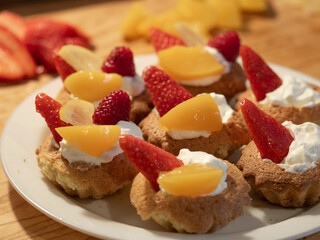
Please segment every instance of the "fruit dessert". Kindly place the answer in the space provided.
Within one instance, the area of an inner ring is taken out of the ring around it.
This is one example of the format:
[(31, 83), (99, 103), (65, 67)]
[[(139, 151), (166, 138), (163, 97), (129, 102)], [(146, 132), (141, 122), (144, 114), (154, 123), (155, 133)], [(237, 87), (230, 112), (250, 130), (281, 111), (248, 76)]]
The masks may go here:
[(243, 206), (249, 205), (251, 200), (248, 194), (250, 187), (244, 179), (241, 173), (234, 165), (203, 152), (192, 152), (187, 149), (181, 150), (179, 156), (177, 157), (151, 144), (133, 136), (127, 135), (122, 135), (119, 139), (120, 146), (128, 157), (140, 172), (135, 178), (133, 182), (130, 194), (131, 202), (136, 209), (142, 220), (152, 219), (166, 229), (180, 232), (195, 233), (202, 233), (213, 232), (218, 228), (226, 225), (231, 221), (243, 214)]
[(133, 54), (129, 48), (122, 46), (115, 47), (104, 61), (92, 51), (79, 46), (63, 46), (55, 58), (58, 71), (64, 82), (64, 87), (57, 97), (62, 103), (73, 97), (96, 103), (100, 102), (109, 92), (121, 89), (129, 94), (132, 100), (132, 105), (130, 115), (130, 120), (137, 123), (141, 121), (151, 110), (152, 106), (152, 102), (145, 88), (143, 79), (136, 73), (135, 68)]
[(265, 112), (274, 117), (278, 122), (291, 121), (296, 124), (300, 124), (306, 122), (313, 122), (320, 125), (320, 88), (307, 83), (299, 79), (289, 75), (286, 75), (280, 78), (266, 63), (261, 57), (248, 46), (241, 46), (240, 50), (240, 54), (243, 62), (243, 66), (250, 84), (251, 88), (244, 92), (239, 94), (236, 109), (238, 109), (240, 99), (245, 98), (249, 99)]
[(206, 45), (190, 46), (186, 42), (179, 38), (160, 31), (160, 29), (150, 28), (150, 37), (158, 56), (159, 67), (164, 70), (167, 74), (186, 88), (194, 96), (201, 93), (208, 92), (213, 92), (224, 95), (229, 100), (237, 93), (245, 90), (245, 75), (241, 67), (235, 61), (239, 52), (240, 40), (236, 32), (231, 31), (222, 33), (212, 38)]
[(247, 99), (243, 99), (240, 103), (241, 109), (252, 136), (253, 140), (243, 149), (241, 157), (237, 163), (237, 167), (243, 172), (244, 177), (255, 191), (262, 197), (274, 204), (278, 204), (284, 207), (302, 207), (316, 204), (320, 198), (320, 166), (319, 162), (320, 154), (320, 127), (316, 124), (308, 122), (298, 125), (291, 122), (287, 121), (282, 124), (269, 115), (264, 112)]
[(52, 134), (45, 139), (43, 143), (36, 151), (38, 164), (43, 174), (52, 182), (56, 185), (61, 187), (67, 194), (78, 196), (82, 198), (92, 197), (97, 199), (113, 193), (130, 183), (138, 172), (134, 165), (129, 161), (119, 146), (118, 137), (122, 134), (132, 134), (142, 139), (142, 133), (138, 126), (129, 121), (130, 101), (128, 94), (120, 90), (111, 93), (102, 100), (95, 111), (92, 103), (83, 100), (75, 99), (70, 101), (63, 105), (58, 102), (47, 95), (43, 93), (38, 94), (35, 101), (36, 109), (45, 119)]
[(250, 141), (250, 135), (240, 112), (233, 111), (227, 103), (223, 95), (213, 93), (209, 94), (202, 94), (194, 97), (185, 89), (175, 81), (170, 78), (165, 72), (154, 66), (147, 66), (143, 72), (143, 77), (145, 81), (153, 102), (156, 108), (139, 124), (145, 140), (177, 156), (181, 148), (187, 148), (193, 151), (203, 151), (224, 159), (232, 152)]

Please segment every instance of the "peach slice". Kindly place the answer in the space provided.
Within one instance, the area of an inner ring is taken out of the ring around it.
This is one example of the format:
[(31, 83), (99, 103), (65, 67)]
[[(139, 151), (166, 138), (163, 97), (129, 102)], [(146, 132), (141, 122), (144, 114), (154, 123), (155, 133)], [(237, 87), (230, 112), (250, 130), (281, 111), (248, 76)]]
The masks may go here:
[(204, 131), (213, 132), (220, 131), (223, 127), (219, 109), (217, 104), (215, 100), (208, 94), (202, 94), (204, 95), (199, 95), (181, 103), (172, 109), (159, 119), (159, 123), (161, 127), (165, 130), (171, 130), (194, 131)]
[(89, 71), (82, 71), (71, 74), (64, 80), (64, 85), (67, 90), (72, 93), (75, 97), (91, 102), (97, 101), (102, 99), (108, 94), (113, 91), (119, 90), (122, 85), (122, 78), (119, 74), (111, 73), (109, 74), (101, 72)]
[(173, 47), (163, 50), (158, 53), (159, 64), (164, 71), (173, 78), (178, 80), (185, 81), (221, 74), (223, 70), (223, 65), (218, 62), (215, 57), (205, 50), (203, 46), (188, 47), (182, 46), (173, 46)]
[(267, 10), (268, 9), (268, 5), (266, 1), (267, 0), (238, 0), (239, 5), (241, 9), (242, 10), (248, 12), (263, 12)]
[(189, 196), (193, 197), (211, 193), (217, 188), (219, 184), (223, 174), (223, 170), (221, 169), (212, 168), (212, 167), (198, 163), (194, 163), (189, 165), (185, 165), (174, 169), (172, 171), (161, 173), (160, 174), (157, 180), (160, 187), (164, 191), (169, 194), (179, 196)]
[(104, 152), (109, 150), (116, 143), (121, 132), (120, 126), (116, 125), (90, 125), (86, 126), (74, 126), (62, 127), (56, 128), (56, 130), (62, 138), (66, 140), (68, 144), (94, 157), (98, 157)]
[(92, 116), (94, 112), (94, 107), (92, 103), (79, 99), (74, 99), (69, 101), (60, 108), (59, 115), (61, 120), (67, 123), (69, 123), (75, 126), (84, 125), (92, 125), (93, 121)]

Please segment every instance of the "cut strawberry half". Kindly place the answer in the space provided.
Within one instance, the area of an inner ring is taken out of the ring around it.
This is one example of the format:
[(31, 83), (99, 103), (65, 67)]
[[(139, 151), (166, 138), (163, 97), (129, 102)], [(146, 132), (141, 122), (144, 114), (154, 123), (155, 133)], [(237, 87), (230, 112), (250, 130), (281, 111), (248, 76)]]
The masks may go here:
[(58, 73), (61, 77), (62, 80), (64, 81), (66, 77), (75, 72), (76, 72), (74, 68), (72, 67), (63, 59), (55, 52), (54, 55), (54, 59), (55, 67)]
[(57, 133), (55, 129), (59, 127), (69, 126), (71, 125), (66, 123), (60, 119), (59, 114), (60, 108), (63, 106), (59, 102), (45, 94), (46, 93), (39, 93), (36, 97), (35, 101), (36, 111), (42, 115), (42, 116), (45, 120), (53, 136), (56, 143), (59, 144), (62, 139), (62, 137)]
[(193, 97), (189, 91), (188, 91), (178, 83), (168, 76), (165, 72), (154, 66), (149, 66), (144, 69), (142, 76), (145, 82), (150, 94), (152, 98), (153, 103), (157, 109), (161, 117), (174, 107), (179, 104)]
[(24, 41), (27, 47), (34, 57), (45, 67), (48, 72), (55, 71), (54, 56), (54, 52), (57, 51), (64, 45), (72, 43), (80, 43), (82, 47), (82, 45), (86, 45), (86, 47), (89, 47), (89, 38), (86, 36), (75, 27), (65, 23), (51, 20), (43, 19), (35, 19), (27, 22), (26, 32)]
[(26, 24), (24, 18), (17, 14), (13, 12), (4, 10), (6, 11), (4, 11), (0, 12), (0, 26), (6, 27), (9, 30), (14, 34), (16, 35), (16, 37), (22, 41), (24, 37), (26, 29)]
[(164, 32), (162, 30), (155, 28), (151, 27), (149, 30), (149, 34), (151, 42), (153, 45), (157, 53), (159, 51), (176, 45), (180, 45), (184, 46), (186, 45), (183, 40), (177, 37)]
[(129, 95), (125, 92), (121, 90), (117, 90), (117, 91), (112, 92), (105, 97), (99, 104), (93, 115), (93, 120), (94, 124), (103, 125), (114, 125), (116, 124), (120, 121), (129, 121), (129, 117), (130, 113), (131, 103)]
[(117, 73), (123, 76), (135, 76), (135, 67), (134, 63), (133, 54), (131, 50), (127, 47), (121, 46), (117, 46), (119, 47), (114, 48), (103, 63), (102, 66), (102, 71), (108, 73)]
[(267, 93), (271, 92), (278, 88), (282, 84), (282, 80), (278, 76), (266, 63), (259, 55), (248, 46), (242, 45), (240, 48), (240, 55), (242, 59), (244, 69), (247, 77), (250, 82), (251, 88), (255, 96), (257, 101), (261, 101), (265, 98)]
[(230, 62), (234, 62), (238, 56), (239, 55), (240, 41), (239, 37), (237, 33), (233, 31), (228, 31), (217, 35), (210, 39), (210, 41), (206, 44), (209, 46), (217, 49), (225, 58), (227, 60)]
[(0, 42), (0, 80), (11, 82), (14, 82), (20, 80), (25, 76), (25, 72), (20, 62), (12, 55), (10, 50)]
[(125, 153), (128, 158), (136, 167), (148, 180), (155, 191), (159, 191), (159, 186), (157, 182), (158, 177), (160, 172), (170, 171), (178, 167), (183, 166), (183, 162), (175, 157), (174, 155), (168, 152), (134, 136), (130, 135), (121, 135), (119, 138), (119, 144)]
[(0, 43), (5, 46), (7, 47), (7, 48), (16, 59), (20, 62), (22, 67), (24, 69), (25, 75), (22, 77), (31, 77), (35, 76), (36, 72), (36, 66), (35, 62), (33, 58), (24, 44), (11, 32), (6, 28), (1, 26), (0, 27)]
[(272, 117), (261, 110), (253, 103), (247, 99), (242, 99), (240, 102), (240, 107), (253, 139), (261, 155), (261, 159), (269, 159), (276, 163), (280, 163), (283, 159), (288, 154), (290, 145), (294, 139), (289, 130), (282, 125), (276, 120)]

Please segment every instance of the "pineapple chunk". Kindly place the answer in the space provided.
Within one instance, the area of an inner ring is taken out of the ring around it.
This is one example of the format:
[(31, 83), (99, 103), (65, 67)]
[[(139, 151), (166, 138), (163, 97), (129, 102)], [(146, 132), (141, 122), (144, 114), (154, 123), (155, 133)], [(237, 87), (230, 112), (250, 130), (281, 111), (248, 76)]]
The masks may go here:
[(173, 169), (172, 171), (161, 173), (158, 178), (157, 181), (161, 189), (167, 193), (172, 195), (181, 196), (189, 196), (194, 197), (213, 192), (218, 186), (222, 177), (223, 173), (223, 169), (217, 169), (198, 163), (193, 163), (195, 164), (186, 165)]
[[(199, 95), (181, 103), (162, 116), (159, 120), (160, 127), (166, 130), (196, 131), (204, 131), (213, 132), (220, 131), (223, 126), (218, 106), (214, 99), (208, 94), (202, 94), (204, 95)], [(180, 120), (183, 119), (183, 121)]]
[(67, 123), (69, 123), (75, 126), (82, 125), (92, 125), (93, 123), (92, 117), (94, 113), (94, 108), (93, 103), (78, 99), (74, 99), (69, 101), (60, 108), (59, 115), (61, 120)]

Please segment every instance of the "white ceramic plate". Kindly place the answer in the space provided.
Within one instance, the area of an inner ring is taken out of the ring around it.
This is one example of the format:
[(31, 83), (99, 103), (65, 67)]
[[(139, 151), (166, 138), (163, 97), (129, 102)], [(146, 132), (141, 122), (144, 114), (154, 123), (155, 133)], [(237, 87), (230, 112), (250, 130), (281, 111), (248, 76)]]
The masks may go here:
[[(56, 79), (31, 95), (17, 108), (8, 121), (3, 131), (1, 144), (2, 164), (12, 186), (31, 204), (45, 214), (57, 221), (72, 228), (96, 237), (107, 239), (213, 239), (236, 239), (240, 240), (257, 239), (286, 239), (299, 238), (320, 231), (320, 204), (310, 208), (287, 209), (271, 205), (255, 197), (251, 206), (246, 207), (244, 215), (233, 221), (225, 227), (211, 234), (196, 235), (175, 233), (166, 231), (152, 221), (141, 221), (135, 210), (130, 204), (128, 195), (129, 188), (122, 190), (114, 195), (100, 200), (71, 198), (55, 187), (42, 175), (37, 165), (35, 150), (49, 133), (45, 122), (40, 115), (35, 111), (34, 100), (37, 93), (44, 92), (54, 97), (63, 85), (60, 79)], [(279, 75), (290, 74), (312, 83), (319, 85), (320, 83), (315, 79), (298, 72), (280, 66), (272, 65), (272, 67)], [(136, 58), (136, 66), (139, 74), (146, 65), (157, 63), (156, 55), (142, 55)]]

